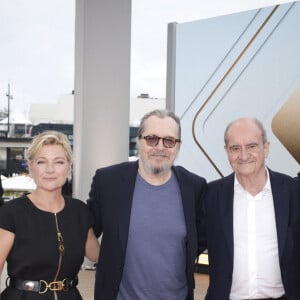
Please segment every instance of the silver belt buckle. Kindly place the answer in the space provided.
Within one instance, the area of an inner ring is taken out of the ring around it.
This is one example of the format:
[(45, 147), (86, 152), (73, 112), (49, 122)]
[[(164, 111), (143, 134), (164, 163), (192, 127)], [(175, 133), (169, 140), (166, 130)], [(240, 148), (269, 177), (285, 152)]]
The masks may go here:
[(24, 284), (24, 290), (29, 291), (35, 290), (34, 289), (34, 287), (35, 285), (33, 281), (26, 281)]

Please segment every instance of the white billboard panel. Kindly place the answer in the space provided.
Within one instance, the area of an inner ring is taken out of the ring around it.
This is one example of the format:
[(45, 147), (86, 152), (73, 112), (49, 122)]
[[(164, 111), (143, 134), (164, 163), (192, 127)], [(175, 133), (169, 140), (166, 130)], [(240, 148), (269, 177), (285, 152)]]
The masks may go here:
[(243, 116), (255, 117), (261, 120), (266, 128), (270, 144), (270, 153), (267, 163), (270, 168), (296, 177), (299, 170), (300, 154), (300, 16), (300, 2), (292, 2), (203, 20), (180, 24), (174, 23), (169, 25), (167, 103), (181, 119), (183, 144), (177, 162), (210, 180), (218, 178), (231, 172), (224, 149), (223, 135), (226, 126), (230, 121)]

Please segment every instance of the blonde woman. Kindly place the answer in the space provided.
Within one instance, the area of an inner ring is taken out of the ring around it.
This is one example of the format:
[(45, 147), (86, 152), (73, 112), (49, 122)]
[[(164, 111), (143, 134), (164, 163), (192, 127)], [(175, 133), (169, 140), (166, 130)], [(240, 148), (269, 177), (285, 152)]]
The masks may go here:
[(76, 287), (78, 282), (77, 276), (85, 255), (94, 262), (98, 261), (99, 243), (93, 232), (93, 219), (87, 207), (82, 201), (68, 197), (62, 196), (62, 187), (71, 171), (72, 159), (72, 151), (67, 138), (64, 134), (54, 131), (47, 131), (35, 136), (28, 151), (28, 164), (30, 173), (36, 184), (36, 189), (30, 194), (10, 201), (0, 208), (0, 273), (6, 260), (8, 276), (6, 283), (6, 288), (1, 295), (1, 300), (30, 300), (47, 299), (64, 300), (83, 299)]

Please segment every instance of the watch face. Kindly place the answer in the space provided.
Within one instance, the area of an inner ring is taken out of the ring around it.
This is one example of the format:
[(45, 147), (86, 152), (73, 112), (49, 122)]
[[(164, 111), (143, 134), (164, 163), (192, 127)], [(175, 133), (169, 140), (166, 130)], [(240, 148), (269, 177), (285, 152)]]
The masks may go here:
[(300, 164), (300, 88), (297, 88), (291, 95), (277, 113), (274, 117), (272, 121), (272, 130), (275, 135), (289, 152), (296, 160)]

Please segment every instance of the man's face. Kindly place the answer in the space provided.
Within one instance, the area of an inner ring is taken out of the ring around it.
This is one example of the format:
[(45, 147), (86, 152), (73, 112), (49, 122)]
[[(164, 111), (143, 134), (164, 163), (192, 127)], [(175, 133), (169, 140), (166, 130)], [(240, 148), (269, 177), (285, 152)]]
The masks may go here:
[(268, 155), (269, 151), (269, 142), (263, 143), (262, 133), (259, 127), (253, 121), (246, 119), (241, 119), (232, 125), (229, 129), (227, 133), (227, 144), (225, 145), (225, 149), (227, 153), (230, 165), (235, 172), (238, 177), (241, 176), (248, 177), (257, 175), (261, 172), (265, 172), (265, 160)]
[[(161, 138), (156, 146), (149, 146), (144, 138), (142, 138), (137, 141), (139, 149), (140, 163), (140, 167), (148, 174), (154, 175), (168, 172), (171, 168), (178, 152), (181, 144), (177, 142), (173, 148), (168, 148), (163, 145), (163, 141)], [(155, 116), (151, 116), (145, 121), (144, 125), (144, 131), (142, 137), (155, 135), (162, 138), (169, 137), (176, 139), (178, 139), (178, 124), (170, 117), (166, 117), (162, 119)]]

